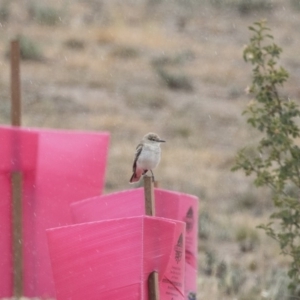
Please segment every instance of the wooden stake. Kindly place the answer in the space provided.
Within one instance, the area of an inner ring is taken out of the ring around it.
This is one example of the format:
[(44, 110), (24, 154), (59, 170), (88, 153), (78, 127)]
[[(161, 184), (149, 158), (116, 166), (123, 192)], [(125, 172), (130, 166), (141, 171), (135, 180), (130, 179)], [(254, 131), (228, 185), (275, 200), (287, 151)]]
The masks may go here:
[(149, 296), (149, 300), (159, 300), (159, 284), (158, 273), (155, 271), (151, 273), (148, 278), (148, 286)]
[(11, 42), (11, 125), (14, 126), (21, 126), (21, 95), (20, 72), (20, 52), (19, 41), (15, 40)]
[[(12, 240), (13, 260), (13, 293), (16, 298), (20, 298), (23, 294), (23, 265), (22, 248), (23, 244), (22, 237), (22, 175), (20, 170), (12, 172), (11, 180), (12, 190), (12, 224), (13, 236)], [(18, 41), (12, 41), (11, 44), (11, 126), (21, 126), (21, 98), (20, 75), (20, 50)], [(13, 139), (12, 149), (18, 149), (18, 139)], [(13, 152), (13, 154), (18, 156), (13, 158), (19, 163), (18, 150)]]
[[(155, 216), (155, 204), (154, 191), (154, 187), (152, 179), (152, 177), (146, 176), (144, 176), (144, 185), (145, 203), (145, 207), (146, 215), (153, 216)], [(159, 283), (158, 274), (155, 270), (149, 275), (148, 280), (148, 286), (149, 300), (159, 300)]]
[(12, 241), (13, 245), (13, 284), (14, 296), (17, 298), (21, 297), (23, 293), (23, 270), (22, 247), (22, 207), (21, 203), (22, 197), (22, 176), (21, 172), (13, 172), (11, 177), (12, 181), (12, 215), (13, 237)]
[(144, 176), (144, 185), (145, 203), (145, 209), (146, 215), (153, 216), (155, 216), (155, 206), (154, 193), (152, 177), (146, 176)]

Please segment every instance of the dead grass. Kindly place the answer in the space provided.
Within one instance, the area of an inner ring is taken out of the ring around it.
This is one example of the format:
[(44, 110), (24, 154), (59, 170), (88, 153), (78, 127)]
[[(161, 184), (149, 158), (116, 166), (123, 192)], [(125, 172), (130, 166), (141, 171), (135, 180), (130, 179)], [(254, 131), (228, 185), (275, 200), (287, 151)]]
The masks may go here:
[[(242, 61), (242, 49), (249, 39), (248, 25), (267, 16), (277, 43), (284, 47), (282, 64), (287, 66), (291, 78), (286, 87), (286, 92), (290, 97), (299, 99), (300, 66), (299, 56), (300, 40), (297, 33), (300, 27), (300, 12), (292, 9), (288, 2), (276, 0), (273, 9), (242, 15), (235, 9), (225, 6), (221, 9), (208, 3), (192, 4), (188, 0), (184, 6), (166, 1), (150, 7), (145, 2), (111, 1), (103, 2), (101, 6), (98, 1), (91, 0), (84, 2), (76, 0), (61, 12), (64, 22), (53, 26), (41, 26), (27, 15), (26, 2), (21, 5), (10, 4), (9, 18), (3, 26), (3, 33), (0, 37), (0, 91), (1, 99), (0, 122), (9, 123), (9, 62), (5, 56), (10, 39), (26, 31), (26, 36), (37, 42), (45, 61), (37, 63), (22, 62), (23, 126), (46, 127), (108, 131), (112, 134), (106, 182), (106, 192), (129, 188), (128, 184), (135, 146), (147, 131), (157, 132), (168, 141), (163, 147), (162, 161), (155, 173), (162, 187), (198, 195), (201, 199), (200, 205), (201, 219), (206, 213), (210, 219), (205, 219), (199, 223), (209, 229), (199, 240), (199, 258), (198, 299), (238, 299), (242, 300), (259, 299), (285, 300), (280, 291), (288, 292), (279, 285), (286, 279), (285, 272), (288, 259), (280, 257), (277, 245), (259, 231), (259, 243), (245, 251), (241, 251), (241, 242), (237, 238), (237, 232), (245, 230), (247, 239), (257, 224), (262, 223), (270, 212), (269, 192), (254, 189), (249, 180), (241, 174), (232, 174), (230, 170), (236, 150), (257, 138), (253, 132), (249, 130), (241, 113), (249, 99), (244, 91), (250, 80), (250, 67)], [(173, 90), (163, 83), (153, 66), (154, 62), (177, 74), (186, 76), (192, 82), (193, 90)], [(213, 253), (215, 260), (212, 264), (212, 275), (205, 274), (206, 253)], [(65, 44), (71, 41), (80, 41), (80, 46), (75, 50)], [(227, 267), (226, 276), (218, 276), (222, 263)], [(50, 3), (57, 9), (61, 9), (61, 1), (54, 0)], [(192, 55), (187, 59), (183, 59), (186, 52)], [(244, 282), (236, 281), (240, 275)]]

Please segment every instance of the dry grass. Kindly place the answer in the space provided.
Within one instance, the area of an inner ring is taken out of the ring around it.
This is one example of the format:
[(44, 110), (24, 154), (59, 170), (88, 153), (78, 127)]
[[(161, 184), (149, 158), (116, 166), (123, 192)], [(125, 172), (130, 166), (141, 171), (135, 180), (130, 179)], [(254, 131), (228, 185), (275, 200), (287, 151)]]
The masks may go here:
[[(156, 131), (168, 141), (163, 147), (163, 156), (161, 164), (155, 173), (162, 187), (195, 194), (201, 198), (200, 212), (201, 224), (199, 247), (199, 299), (239, 299), (243, 300), (258, 299), (285, 300), (281, 292), (288, 293), (280, 284), (285, 281), (286, 259), (279, 256), (278, 246), (260, 232), (253, 238), (252, 233), (256, 225), (266, 220), (271, 208), (268, 191), (255, 191), (250, 181), (241, 174), (231, 174), (230, 169), (237, 149), (256, 139), (255, 133), (249, 131), (241, 112), (249, 99), (244, 91), (250, 80), (250, 67), (242, 61), (242, 51), (249, 38), (247, 27), (255, 21), (264, 18), (268, 19), (278, 44), (284, 47), (282, 64), (286, 66), (291, 76), (284, 92), (293, 98), (300, 98), (299, 45), (300, 12), (292, 7), (289, 1), (273, 1), (272, 9), (255, 10), (245, 15), (240, 13), (236, 6), (229, 5), (197, 4), (187, 1), (184, 6), (166, 1), (150, 6), (144, 1), (100, 1), (91, 0), (83, 2), (75, 0), (63, 7), (60, 0), (52, 0), (51, 5), (60, 13), (61, 21), (51, 26), (41, 25), (29, 16), (27, 2), (18, 5), (14, 2), (7, 6), (9, 17), (2, 25), (0, 39), (0, 92), (1, 98), (0, 123), (9, 123), (9, 64), (6, 55), (10, 39), (20, 34), (35, 42), (43, 52), (43, 61), (36, 62), (26, 61), (22, 62), (23, 125), (28, 126), (111, 131), (111, 141), (107, 173), (106, 192), (129, 188), (128, 184), (135, 145), (147, 131)], [(174, 89), (163, 82), (158, 74), (157, 63), (173, 74), (183, 75), (191, 82), (192, 90)], [(255, 243), (246, 251), (241, 250), (241, 239), (255, 238)], [(211, 258), (209, 275), (206, 270), (207, 257)], [(75, 49), (71, 46), (75, 42), (80, 46)], [(51, 2), (39, 1), (49, 6)]]

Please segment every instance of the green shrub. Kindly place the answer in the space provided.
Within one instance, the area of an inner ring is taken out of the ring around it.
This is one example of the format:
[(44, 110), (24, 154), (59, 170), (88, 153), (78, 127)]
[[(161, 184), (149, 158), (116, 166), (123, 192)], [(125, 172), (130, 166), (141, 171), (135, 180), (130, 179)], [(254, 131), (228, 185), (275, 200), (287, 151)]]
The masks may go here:
[(139, 53), (138, 49), (135, 48), (131, 46), (121, 45), (116, 45), (112, 50), (110, 54), (115, 57), (117, 57), (125, 59), (131, 59), (136, 58), (138, 57), (140, 53)]
[(154, 67), (158, 67), (170, 65), (181, 65), (187, 62), (189, 62), (195, 59), (195, 55), (193, 52), (189, 51), (183, 51), (185, 52), (181, 52), (174, 55), (170, 55), (164, 54), (157, 57), (153, 58), (151, 62)]
[(208, 2), (220, 8), (232, 8), (236, 10), (242, 14), (249, 14), (255, 12), (264, 11), (268, 11), (272, 9), (273, 7), (273, 1), (271, 0), (213, 0)]
[(42, 25), (52, 26), (56, 25), (61, 21), (62, 11), (53, 7), (45, 5), (39, 4), (36, 2), (30, 2), (28, 9), (29, 16), (37, 22)]
[(64, 45), (68, 48), (73, 50), (77, 50), (79, 51), (84, 49), (85, 48), (85, 44), (84, 41), (78, 39), (72, 38), (69, 39), (64, 42)]
[(219, 287), (228, 295), (235, 295), (240, 293), (240, 292), (243, 288), (243, 286), (247, 279), (245, 271), (243, 269), (236, 265), (231, 265), (224, 263), (226, 262), (221, 262), (217, 267), (217, 274), (219, 278)]
[(300, 11), (300, 0), (290, 0), (290, 2), (292, 9), (296, 9), (296, 10)]
[(246, 227), (247, 226), (243, 226), (239, 228), (238, 228), (236, 232), (236, 241), (238, 242), (239, 246), (241, 252), (246, 252), (253, 251), (256, 246), (259, 242), (259, 238), (258, 234), (254, 229)]
[(205, 259), (204, 263), (203, 268), (204, 271), (207, 276), (212, 276), (216, 265), (216, 261), (217, 261), (215, 253), (212, 251), (206, 251), (205, 255)]
[(20, 48), (20, 53), (21, 59), (26, 60), (40, 61), (43, 58), (41, 50), (37, 43), (31, 39), (25, 36), (21, 35), (18, 36), (18, 37)]
[(267, 0), (240, 0), (236, 1), (233, 1), (233, 3), (237, 8), (240, 13), (244, 14), (248, 14), (255, 11), (270, 10), (272, 7), (272, 2)]
[(243, 113), (248, 116), (247, 123), (260, 133), (261, 137), (256, 146), (256, 154), (250, 156), (243, 150), (237, 154), (235, 166), (231, 170), (243, 170), (246, 175), (254, 175), (254, 182), (257, 187), (266, 186), (272, 190), (274, 207), (275, 211), (270, 217), (270, 222), (260, 226), (271, 237), (277, 241), (283, 254), (291, 256), (291, 262), (288, 274), (291, 280), (289, 287), (297, 295), (300, 285), (300, 203), (299, 199), (300, 191), (300, 149), (296, 142), (300, 137), (300, 130), (295, 119), (300, 117), (300, 111), (296, 103), (290, 99), (283, 97), (280, 93), (280, 89), (289, 76), (284, 68), (278, 66), (278, 62), (282, 49), (273, 42), (273, 38), (270, 34), (270, 29), (266, 27), (265, 22), (261, 21), (249, 27), (253, 34), (243, 53), (244, 60), (252, 64), (252, 83), (249, 90), (253, 98)]
[(0, 6), (0, 22), (7, 22), (10, 16), (10, 14), (9, 1), (4, 1)]
[(199, 229), (198, 233), (199, 237), (201, 240), (205, 240), (209, 239), (210, 235), (211, 235), (212, 225), (213, 222), (212, 222), (210, 214), (206, 211), (202, 211), (199, 216)]
[(192, 83), (191, 79), (186, 75), (178, 72), (175, 72), (169, 71), (163, 68), (156, 68), (158, 74), (162, 80), (165, 85), (171, 89), (178, 90), (191, 91), (194, 89)]

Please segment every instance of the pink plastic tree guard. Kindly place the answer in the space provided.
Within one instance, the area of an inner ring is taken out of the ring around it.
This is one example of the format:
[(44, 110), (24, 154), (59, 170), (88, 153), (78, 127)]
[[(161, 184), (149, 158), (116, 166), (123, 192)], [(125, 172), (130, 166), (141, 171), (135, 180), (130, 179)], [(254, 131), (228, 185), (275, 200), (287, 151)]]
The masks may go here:
[(86, 223), (47, 230), (50, 254), (57, 295), (57, 300), (64, 300), (68, 299), (77, 300), (87, 299), (92, 300), (107, 299), (130, 300), (148, 300), (147, 280), (150, 273), (155, 270), (159, 273), (160, 300), (184, 300), (184, 294), (183, 287), (185, 224), (181, 222), (154, 217), (141, 216), (136, 217)]
[[(12, 222), (11, 199), (12, 194), (11, 181), (11, 174), (15, 171), (22, 171), (23, 175), (22, 185), (23, 203), (23, 219), (26, 224), (24, 227), (29, 227), (32, 219), (26, 218), (30, 209), (30, 204), (34, 197), (34, 186), (35, 180), (38, 143), (38, 134), (31, 132), (23, 132), (17, 129), (4, 128), (0, 128), (0, 214), (0, 274), (0, 298), (12, 296), (13, 282), (12, 257)], [(24, 230), (23, 235), (28, 242), (30, 232)]]
[[(185, 299), (189, 300), (196, 299), (197, 283), (197, 257), (198, 225), (198, 207), (199, 199), (195, 196), (162, 189), (154, 189), (155, 196), (156, 216), (186, 222), (185, 259), (186, 259), (185, 272)], [(144, 194), (144, 188), (128, 190), (95, 197), (72, 203), (71, 207), (74, 223), (81, 223), (116, 218), (145, 215)]]
[[(16, 168), (10, 166), (11, 157), (14, 162), (20, 155), (21, 161), (28, 162), (20, 165), (23, 176), (23, 196), (22, 200), (23, 212), (23, 250), (24, 272), (24, 296), (31, 297), (55, 297), (55, 292), (45, 230), (49, 228), (71, 224), (70, 202), (99, 195), (103, 189), (109, 139), (109, 133), (98, 133), (71, 131), (64, 131), (29, 129), (14, 129), (10, 127), (0, 127), (0, 179), (0, 228), (1, 232), (0, 241), (1, 254), (0, 259), (0, 297), (12, 297), (12, 290), (11, 217), (11, 190), (10, 173)], [(21, 147), (17, 147), (18, 143), (11, 142), (16, 132), (24, 142)], [(9, 155), (2, 155), (2, 153), (9, 153)]]

